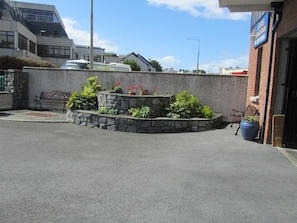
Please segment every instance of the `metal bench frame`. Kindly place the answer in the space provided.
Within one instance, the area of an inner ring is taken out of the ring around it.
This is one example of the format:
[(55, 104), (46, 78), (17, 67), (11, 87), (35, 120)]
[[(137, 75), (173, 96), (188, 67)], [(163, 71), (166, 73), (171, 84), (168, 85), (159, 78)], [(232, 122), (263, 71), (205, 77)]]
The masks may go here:
[(37, 96), (36, 95), (34, 100), (35, 104), (35, 109), (36, 111), (38, 104), (40, 108), (40, 110), (44, 110), (42, 108), (42, 103), (58, 103), (63, 104), (63, 112), (65, 111), (65, 107), (70, 97), (70, 92), (54, 91), (48, 92), (42, 91), (39, 97)]

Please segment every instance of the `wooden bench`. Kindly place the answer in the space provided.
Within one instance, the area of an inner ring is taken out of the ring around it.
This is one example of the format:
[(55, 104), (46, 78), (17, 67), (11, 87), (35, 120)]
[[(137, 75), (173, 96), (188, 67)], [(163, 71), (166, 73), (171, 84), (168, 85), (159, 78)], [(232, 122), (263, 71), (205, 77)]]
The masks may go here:
[[(232, 117), (232, 121), (230, 127), (233, 127), (233, 124), (236, 123), (240, 124), (241, 120), (245, 117), (252, 116), (258, 116), (260, 115), (257, 108), (255, 106), (249, 105), (248, 105), (246, 109), (244, 111), (240, 111), (240, 110), (233, 109), (231, 114), (229, 115)], [(235, 135), (237, 135), (240, 128), (240, 125), (239, 125), (236, 131)]]
[(38, 103), (40, 107), (40, 110), (42, 110), (42, 103), (50, 103), (63, 104), (63, 113), (65, 110), (65, 106), (68, 101), (70, 97), (70, 92), (54, 91), (48, 92), (42, 91), (39, 97), (37, 96), (35, 96), (35, 101), (34, 99), (35, 105), (35, 110), (36, 110)]

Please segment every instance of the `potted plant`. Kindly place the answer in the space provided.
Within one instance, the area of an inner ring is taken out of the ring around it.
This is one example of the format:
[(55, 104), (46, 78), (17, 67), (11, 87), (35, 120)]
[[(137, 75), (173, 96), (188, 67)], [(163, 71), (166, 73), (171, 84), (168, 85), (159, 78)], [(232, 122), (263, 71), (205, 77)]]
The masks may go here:
[(128, 86), (127, 88), (129, 95), (136, 95), (136, 87), (134, 86)]
[(113, 89), (115, 92), (116, 93), (123, 93), (122, 89), (120, 85), (120, 81), (117, 81), (114, 86)]
[(138, 86), (140, 90), (140, 95), (148, 95), (148, 90), (143, 88), (141, 85)]
[(154, 95), (159, 95), (160, 93), (159, 92), (159, 88), (153, 88), (152, 92), (153, 92)]
[(259, 127), (258, 117), (256, 116), (247, 116), (242, 119), (240, 123), (240, 127), (242, 135), (245, 140), (249, 140), (251, 141), (255, 140), (256, 137), (258, 133)]

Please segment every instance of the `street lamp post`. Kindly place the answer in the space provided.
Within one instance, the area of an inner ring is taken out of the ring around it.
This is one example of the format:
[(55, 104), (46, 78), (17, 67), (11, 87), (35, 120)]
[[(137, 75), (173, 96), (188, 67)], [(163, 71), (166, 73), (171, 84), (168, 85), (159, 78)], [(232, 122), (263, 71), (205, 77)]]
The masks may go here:
[(185, 39), (190, 40), (197, 41), (198, 43), (198, 49), (197, 58), (197, 62), (196, 73), (199, 73), (199, 64), (200, 50), (200, 40), (199, 39), (191, 38), (189, 38), (189, 37)]

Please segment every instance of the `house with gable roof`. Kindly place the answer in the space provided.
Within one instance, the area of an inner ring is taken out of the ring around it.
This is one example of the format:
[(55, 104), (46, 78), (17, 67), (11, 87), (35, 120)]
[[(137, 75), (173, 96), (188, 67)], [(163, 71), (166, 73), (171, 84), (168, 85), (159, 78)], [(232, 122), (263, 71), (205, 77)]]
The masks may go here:
[(144, 58), (144, 57), (139, 54), (133, 52), (123, 57), (119, 58), (119, 60), (114, 62), (122, 63), (126, 60), (132, 60), (136, 61), (139, 66), (141, 67), (141, 71), (150, 71), (155, 72), (156, 70), (150, 63), (149, 61)]

